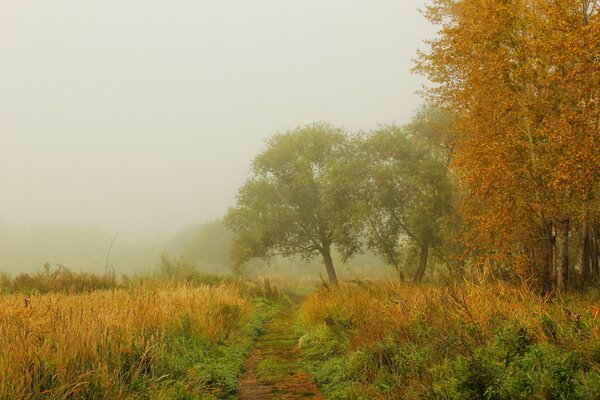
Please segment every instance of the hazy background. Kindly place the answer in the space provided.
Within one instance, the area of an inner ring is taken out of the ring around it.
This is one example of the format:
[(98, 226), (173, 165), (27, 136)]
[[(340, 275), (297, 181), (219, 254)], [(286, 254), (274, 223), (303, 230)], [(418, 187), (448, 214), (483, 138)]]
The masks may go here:
[[(98, 256), (91, 248), (105, 248), (107, 235), (119, 233), (118, 246), (154, 250), (184, 226), (221, 217), (233, 202), (237, 189), (246, 178), (250, 161), (262, 147), (264, 139), (277, 132), (319, 119), (354, 130), (372, 128), (379, 122), (405, 122), (421, 102), (415, 92), (423, 81), (409, 72), (416, 50), (434, 30), (417, 11), (426, 1), (408, 0), (208, 1), (56, 0), (22, 1), (0, 0), (0, 269), (37, 266), (51, 254), (74, 254), (56, 262), (84, 263)], [(125, 252), (133, 264), (151, 262)], [(69, 239), (57, 239), (62, 229)], [(62, 245), (45, 242), (58, 240)]]

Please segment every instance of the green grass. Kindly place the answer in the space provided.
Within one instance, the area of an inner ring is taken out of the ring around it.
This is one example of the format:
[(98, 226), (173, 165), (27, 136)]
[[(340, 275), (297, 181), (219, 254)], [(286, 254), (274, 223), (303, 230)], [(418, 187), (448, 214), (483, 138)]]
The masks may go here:
[[(456, 309), (446, 303), (439, 307), (435, 303), (436, 299), (422, 294), (424, 301), (410, 313), (401, 308), (391, 308), (391, 301), (403, 301), (393, 290), (347, 288), (346, 291), (322, 293), (318, 299), (314, 298), (308, 312), (322, 312), (321, 316), (305, 324), (305, 335), (300, 339), (304, 367), (328, 400), (365, 399), (445, 399), (452, 400), (483, 399), (490, 400), (561, 399), (594, 400), (600, 398), (600, 345), (597, 341), (598, 323), (590, 312), (578, 314), (575, 318), (562, 315), (560, 310), (566, 306), (584, 310), (594, 304), (597, 297), (583, 298), (567, 303), (545, 306), (543, 313), (534, 312), (536, 305), (544, 306), (543, 299), (527, 298), (533, 302), (522, 307), (532, 309), (527, 319), (518, 319), (507, 309), (506, 319), (500, 313), (490, 316), (486, 325), (480, 324), (478, 314), (470, 321), (465, 318), (455, 318)], [(370, 307), (359, 306), (350, 311), (352, 298), (363, 295)], [(330, 308), (322, 304), (341, 295), (346, 296), (344, 302), (333, 302)], [(403, 296), (419, 296), (420, 288), (401, 291)], [(487, 297), (473, 297), (470, 302), (489, 301)], [(377, 321), (381, 321), (377, 330), (372, 330)], [(363, 325), (362, 320), (371, 321)]]
[[(184, 332), (173, 332), (166, 340), (167, 344), (161, 353), (161, 358), (152, 361), (153, 372), (147, 377), (131, 383), (141, 399), (216, 400), (233, 399), (239, 383), (239, 378), (243, 365), (256, 337), (262, 333), (264, 324), (266, 320), (279, 312), (285, 305), (282, 299), (272, 299), (256, 295), (253, 299), (254, 309), (252, 321), (246, 325), (234, 336), (217, 343), (212, 343)], [(159, 375), (162, 379), (150, 379)]]
[(260, 361), (257, 371), (257, 375), (259, 382), (269, 385), (282, 380), (289, 374), (289, 363), (285, 362), (285, 360), (278, 357), (271, 356), (264, 359)]
[[(531, 399), (596, 399), (600, 392), (600, 373), (585, 361), (581, 350), (566, 350), (557, 343), (528, 341), (526, 331), (510, 327), (500, 332), (489, 344), (473, 349), (469, 354), (449, 355), (444, 363), (438, 364), (434, 356), (435, 348), (424, 345), (416, 345), (391, 336), (347, 352), (347, 338), (324, 326), (320, 329), (314, 330), (303, 339), (303, 350), (304, 366), (328, 399), (369, 399), (373, 398), (396, 399), (412, 398), (441, 399), (488, 399), (492, 400)], [(432, 335), (442, 335), (441, 331)]]
[[(233, 336), (217, 343), (213, 343), (178, 333), (168, 340), (164, 359), (159, 366), (167, 377), (164, 382), (148, 383), (148, 399), (179, 399), (218, 400), (233, 399), (239, 383), (239, 379), (243, 366), (256, 338), (263, 334), (265, 322), (282, 311), (288, 305), (289, 299), (278, 289), (265, 280), (256, 284), (242, 285), (244, 295), (250, 299), (253, 305), (252, 321), (244, 326)], [(231, 318), (235, 318), (235, 310), (231, 310)]]

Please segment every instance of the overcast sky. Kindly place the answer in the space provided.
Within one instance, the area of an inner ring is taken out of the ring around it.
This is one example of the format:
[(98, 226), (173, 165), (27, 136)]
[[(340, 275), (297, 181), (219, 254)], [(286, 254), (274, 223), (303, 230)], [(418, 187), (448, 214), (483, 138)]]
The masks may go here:
[(138, 0), (0, 0), (0, 222), (16, 228), (55, 222), (97, 227), (126, 236), (144, 238), (168, 236), (179, 227), (222, 216), (234, 201), (236, 191), (246, 177), (250, 161), (263, 146), (264, 139), (281, 130), (322, 119), (351, 130), (369, 129), (382, 122), (406, 122), (421, 102), (415, 93), (424, 79), (409, 73), (416, 50), (434, 30), (416, 9), (424, 6), (425, 0), (306, 0), (298, 1), (276, 0)]

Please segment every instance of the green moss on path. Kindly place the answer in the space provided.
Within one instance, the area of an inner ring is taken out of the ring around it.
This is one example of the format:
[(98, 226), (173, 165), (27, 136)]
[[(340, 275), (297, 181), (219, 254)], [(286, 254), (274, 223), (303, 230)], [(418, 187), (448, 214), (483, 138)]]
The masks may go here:
[(242, 400), (271, 399), (323, 399), (316, 388), (312, 385), (307, 374), (300, 367), (300, 360), (299, 349), (297, 345), (298, 337), (294, 330), (294, 319), (298, 306), (292, 306), (282, 312), (266, 323), (265, 328), (265, 333), (257, 339), (256, 344), (246, 363), (236, 398)]

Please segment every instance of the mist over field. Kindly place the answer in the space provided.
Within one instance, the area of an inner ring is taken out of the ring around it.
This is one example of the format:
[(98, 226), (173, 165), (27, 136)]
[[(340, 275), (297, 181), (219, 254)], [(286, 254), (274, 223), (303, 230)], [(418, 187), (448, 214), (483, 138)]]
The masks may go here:
[(425, 1), (375, 1), (353, 4), (341, 0), (290, 2), (254, 1), (119, 1), (85, 2), (60, 0), (56, 1), (4, 2), (0, 19), (0, 269), (12, 271), (37, 269), (46, 261), (68, 265), (76, 269), (102, 269), (109, 237), (117, 235), (111, 264), (127, 272), (148, 267), (175, 233), (187, 226), (221, 218), (234, 202), (236, 191), (247, 177), (249, 164), (266, 139), (277, 132), (322, 119), (354, 131), (374, 128), (379, 123), (406, 122), (421, 102), (415, 92), (425, 80), (409, 72), (416, 49), (434, 32), (417, 10)]
[(257, 400), (600, 399), (600, 0), (305, 0), (106, 0), (0, 1), (0, 400), (139, 399)]

